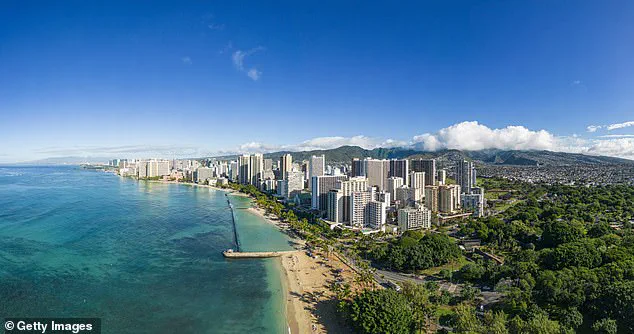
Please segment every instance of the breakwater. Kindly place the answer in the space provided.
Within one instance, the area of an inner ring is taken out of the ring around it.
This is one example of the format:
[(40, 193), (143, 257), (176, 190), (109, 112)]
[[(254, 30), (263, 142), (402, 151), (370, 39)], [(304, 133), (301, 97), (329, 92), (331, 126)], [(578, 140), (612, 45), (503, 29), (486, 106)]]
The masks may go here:
[(225, 193), (228, 205), (231, 211), (232, 218), (232, 222), (234, 234), (234, 237), (237, 251), (240, 252), (240, 246), (238, 234), (236, 224), (235, 214), (233, 206), (229, 199), (229, 197), (227, 193)]
[(228, 258), (264, 258), (277, 257), (295, 253), (300, 251), (296, 250), (291, 251), (274, 251), (252, 252), (246, 252), (224, 251), (223, 255)]

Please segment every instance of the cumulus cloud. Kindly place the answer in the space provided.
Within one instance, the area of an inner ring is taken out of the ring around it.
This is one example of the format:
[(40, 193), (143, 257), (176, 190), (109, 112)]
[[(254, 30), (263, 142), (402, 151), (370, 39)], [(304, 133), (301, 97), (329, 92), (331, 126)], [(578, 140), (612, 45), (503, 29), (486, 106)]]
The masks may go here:
[(260, 78), (261, 72), (256, 69), (257, 68), (251, 68), (247, 73), (247, 74), (252, 80), (256, 81)]
[(499, 129), (492, 129), (475, 121), (467, 121), (444, 128), (433, 134), (427, 133), (413, 137), (413, 143), (415, 147), (430, 151), (442, 149), (475, 150), (489, 149), (493, 148), (497, 149), (518, 150), (545, 150), (554, 149), (556, 142), (555, 136), (544, 130), (534, 131), (528, 129), (522, 126), (509, 126)]
[(247, 70), (245, 64), (246, 58), (256, 53), (264, 50), (265, 47), (259, 46), (257, 47), (246, 51), (240, 50), (236, 50), (232, 55), (232, 60), (234, 65), (239, 71), (247, 74), (252, 80), (257, 81), (261, 76), (261, 72), (256, 67), (252, 67)]
[(593, 140), (589, 141), (589, 146), (582, 153), (593, 155), (602, 155), (618, 157), (630, 159), (634, 159), (634, 138), (619, 138), (615, 139), (611, 139)]
[(395, 147), (411, 148), (426, 151), (436, 151), (446, 149), (469, 150), (495, 149), (508, 150), (544, 150), (595, 155), (603, 155), (634, 159), (634, 135), (616, 135), (590, 139), (577, 136), (556, 136), (545, 130), (531, 130), (523, 126), (509, 126), (497, 129), (488, 127), (475, 121), (465, 121), (439, 130), (433, 133), (426, 133), (415, 136), (408, 141), (404, 140), (385, 139), (360, 135), (349, 137), (337, 136), (312, 138), (296, 144), (284, 145), (271, 145), (258, 142), (251, 142), (240, 145), (233, 153), (262, 153), (278, 151), (304, 151), (336, 148), (348, 145), (361, 147), (367, 149)]
[(634, 134), (612, 134), (608, 135), (604, 135), (598, 137), (600, 138), (634, 138)]
[(604, 126), (596, 125), (590, 125), (586, 127), (588, 133), (589, 132), (595, 132), (603, 127)]
[(627, 122), (611, 124), (606, 126), (607, 130), (612, 130), (624, 128), (632, 126), (634, 126), (634, 121), (627, 121)]
[(634, 126), (634, 121), (626, 121), (626, 122), (610, 124), (608, 125), (590, 125), (587, 127), (587, 131), (590, 132), (595, 132), (600, 129), (605, 129), (609, 131)]

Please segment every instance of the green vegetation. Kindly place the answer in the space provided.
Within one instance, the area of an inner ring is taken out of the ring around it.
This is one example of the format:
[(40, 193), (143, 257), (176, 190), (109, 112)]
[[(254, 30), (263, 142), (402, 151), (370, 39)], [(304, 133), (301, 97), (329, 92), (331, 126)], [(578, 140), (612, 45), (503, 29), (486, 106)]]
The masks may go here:
[(359, 333), (424, 333), (429, 331), (438, 321), (439, 316), (445, 316), (447, 312), (444, 306), (448, 301), (446, 294), (440, 292), (436, 283), (429, 283), (425, 286), (408, 282), (403, 282), (401, 293), (391, 289), (365, 290), (348, 300), (344, 300), (339, 306), (339, 310)]
[[(537, 333), (597, 332), (602, 333), (634, 333), (634, 234), (630, 222), (634, 214), (634, 187), (622, 186), (587, 187), (505, 184), (501, 188), (512, 188), (523, 196), (525, 200), (497, 216), (467, 221), (459, 231), (465, 237), (481, 239), (484, 246), (494, 252), (506, 256), (504, 266), (479, 259), (461, 268), (456, 277), (462, 281), (491, 286), (504, 293), (504, 299), (494, 310), (508, 315), (505, 326), (509, 332)], [(487, 330), (472, 329), (471, 332), (489, 332), (489, 325), (478, 319), (472, 326), (486, 326)], [(473, 320), (463, 313), (460, 321)], [(611, 228), (608, 223), (612, 223), (619, 228)]]
[[(347, 284), (335, 284), (339, 310), (359, 333), (419, 333), (436, 329), (438, 323), (451, 327), (457, 333), (634, 333), (634, 233), (630, 221), (634, 216), (634, 186), (577, 187), (557, 185), (533, 185), (494, 179), (481, 179), (483, 186), (501, 190), (498, 197), (513, 198), (515, 203), (495, 216), (468, 220), (461, 224), (459, 233), (463, 238), (479, 238), (485, 251), (504, 257), (504, 265), (499, 265), (476, 254), (471, 255), (471, 262), (466, 262), (454, 240), (441, 233), (408, 232), (399, 237), (383, 235), (361, 236), (350, 231), (330, 230), (327, 224), (310, 214), (279, 202), (273, 197), (250, 186), (231, 184), (227, 187), (251, 195), (259, 206), (289, 224), (293, 230), (310, 244), (328, 249), (332, 247), (344, 252), (362, 271), (358, 278), (358, 285), (374, 289), (372, 270), (362, 258), (367, 258), (376, 266), (393, 270), (432, 274), (462, 282), (460, 293), (454, 296), (440, 290), (435, 283), (425, 285), (403, 284), (401, 293), (390, 289), (366, 290), (355, 294)], [(485, 312), (475, 312), (480, 300), (480, 290), (474, 286), (487, 286), (502, 294), (501, 300)]]
[(409, 333), (412, 325), (412, 309), (404, 295), (390, 289), (386, 289), (377, 291), (367, 290), (353, 298), (348, 307), (351, 322), (356, 329), (362, 333)]
[(398, 238), (392, 240), (388, 243), (378, 243), (372, 244), (366, 252), (367, 256), (374, 261), (377, 265), (399, 271), (414, 271), (426, 269), (443, 265), (457, 259), (461, 256), (461, 252), (456, 243), (447, 236), (443, 234), (427, 234), (416, 231), (408, 231)]

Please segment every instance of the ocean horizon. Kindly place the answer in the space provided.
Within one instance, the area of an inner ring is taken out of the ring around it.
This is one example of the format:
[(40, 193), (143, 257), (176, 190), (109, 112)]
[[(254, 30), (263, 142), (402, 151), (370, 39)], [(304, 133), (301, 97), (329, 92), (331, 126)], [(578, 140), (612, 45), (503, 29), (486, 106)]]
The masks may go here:
[(225, 259), (220, 252), (235, 247), (232, 218), (227, 198), (233, 203), (241, 249), (250, 251), (291, 250), (290, 239), (262, 218), (244, 209), (252, 205), (251, 199), (239, 196), (225, 196), (226, 192), (209, 188), (139, 181), (97, 171), (83, 170), (76, 166), (0, 166), (0, 314), (6, 317), (81, 317), (102, 318), (102, 333), (241, 333), (246, 332), (269, 333), (287, 333), (282, 275), (275, 259)]

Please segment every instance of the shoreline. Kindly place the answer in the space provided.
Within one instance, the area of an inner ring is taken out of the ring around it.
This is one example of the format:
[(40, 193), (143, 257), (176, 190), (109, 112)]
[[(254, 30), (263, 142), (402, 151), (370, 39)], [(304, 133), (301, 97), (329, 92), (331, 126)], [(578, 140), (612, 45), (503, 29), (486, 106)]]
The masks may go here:
[[(330, 289), (331, 283), (345, 278), (346, 282), (354, 282), (355, 273), (335, 256), (327, 257), (313, 250), (313, 258), (305, 252), (300, 252), (290, 255), (286, 255), (275, 260), (275, 265), (278, 269), (283, 295), (286, 325), (289, 334), (308, 333), (347, 332), (351, 331), (346, 326), (340, 323), (335, 304), (331, 302), (334, 297)], [(292, 244), (292, 248), (298, 250), (305, 249), (305, 241), (294, 235), (287, 224), (281, 222), (278, 218), (268, 214), (253, 201), (250, 207), (246, 210), (269, 224), (274, 225), (281, 232), (287, 235)], [(163, 180), (143, 180), (150, 182), (168, 184), (176, 184), (207, 188), (225, 192), (232, 195), (251, 198), (250, 196), (232, 189), (219, 188), (214, 186)]]
[[(311, 326), (312, 322), (309, 313), (303, 308), (305, 307), (302, 302), (292, 295), (303, 294), (293, 284), (292, 269), (285, 265), (284, 259), (288, 256), (284, 256), (275, 260), (282, 287), (285, 315), (288, 333), (291, 334), (312, 332)], [(264, 210), (252, 202), (252, 206), (247, 209), (248, 212), (260, 218), (267, 223), (275, 226), (281, 232), (287, 235), (290, 240), (293, 244), (292, 248), (298, 250), (305, 248), (305, 242), (291, 234), (287, 225), (283, 223), (277, 218), (266, 214)], [(248, 195), (237, 192), (231, 194), (239, 195), (249, 197)]]

